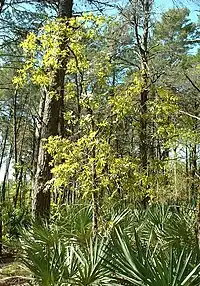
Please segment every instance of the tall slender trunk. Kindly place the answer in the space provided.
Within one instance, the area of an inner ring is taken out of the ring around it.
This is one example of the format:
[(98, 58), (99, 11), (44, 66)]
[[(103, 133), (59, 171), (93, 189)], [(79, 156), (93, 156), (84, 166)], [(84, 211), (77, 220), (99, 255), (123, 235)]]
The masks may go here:
[(177, 182), (177, 151), (175, 147), (174, 152), (174, 187), (175, 199), (176, 203), (178, 201), (178, 197)]
[[(197, 160), (198, 159), (197, 144), (194, 144), (192, 150), (192, 182), (191, 191), (193, 199), (197, 202), (199, 198), (198, 197), (198, 186), (196, 181), (197, 179)], [(198, 118), (199, 114), (199, 105), (197, 100), (196, 97), (194, 103), (195, 114)], [(194, 119), (194, 123), (193, 127), (194, 131), (195, 131), (199, 129), (198, 123), (199, 123), (197, 119)]]
[[(25, 135), (27, 127), (27, 122), (26, 120), (25, 124), (22, 137), (20, 149), (18, 153), (20, 154), (18, 154), (18, 158), (20, 165), (20, 171), (18, 171), (17, 176), (16, 187), (16, 191), (15, 196), (13, 201), (14, 203), (15, 208), (17, 205), (18, 198), (20, 190), (21, 182), (22, 184), (23, 172), (23, 166), (24, 162), (22, 160), (22, 156), (23, 146), (25, 138)], [(20, 204), (21, 206), (21, 202), (20, 200)]]
[(11, 145), (8, 158), (6, 164), (6, 168), (2, 185), (1, 189), (0, 198), (0, 254), (2, 253), (3, 243), (3, 206), (5, 201), (6, 185), (6, 181), (9, 173), (9, 169), (13, 152), (13, 149)]
[(32, 185), (34, 186), (34, 181), (37, 169), (37, 165), (39, 150), (41, 138), (42, 127), (44, 110), (45, 106), (46, 96), (46, 91), (41, 91), (41, 98), (40, 102), (38, 118), (35, 121), (34, 119), (35, 127), (35, 131), (33, 141), (33, 157), (32, 161), (33, 167), (32, 173), (33, 177)]
[[(142, 87), (140, 97), (140, 109), (139, 140), (139, 145), (141, 164), (143, 170), (147, 172), (148, 158), (148, 149), (149, 151), (148, 144), (148, 125), (147, 112), (148, 114), (147, 106), (149, 90), (149, 67), (148, 63), (149, 59), (149, 35), (150, 17), (150, 13), (152, 2), (152, 0), (143, 0), (141, 1), (136, 1), (134, 9), (133, 21), (134, 25), (136, 41), (140, 57), (141, 73)], [(142, 23), (138, 11), (139, 9), (141, 9), (143, 14), (143, 18)]]
[(148, 94), (147, 90), (143, 89), (145, 90), (141, 93), (141, 99), (140, 103), (141, 107), (140, 126), (140, 132), (139, 136), (140, 140), (140, 148), (141, 164), (144, 171), (148, 170), (147, 169), (148, 151), (147, 132), (147, 106)]
[(192, 167), (192, 180), (191, 189), (192, 197), (196, 202), (197, 200), (198, 195), (197, 192), (198, 194), (198, 189), (196, 181), (197, 165), (197, 146), (195, 143), (192, 149), (192, 156), (191, 161), (192, 159), (191, 163)]
[(143, 33), (142, 44), (140, 41), (139, 51), (140, 49), (141, 61), (142, 83), (143, 86), (140, 98), (140, 107), (141, 111), (140, 124), (140, 145), (141, 161), (143, 169), (144, 171), (145, 169), (146, 171), (148, 162), (147, 163), (148, 157), (148, 132), (147, 128), (148, 123), (147, 114), (148, 110), (147, 109), (147, 105), (149, 90), (149, 77), (148, 56), (148, 50), (149, 32), (149, 28), (150, 22), (149, 24), (150, 16), (150, 0), (145, 0), (143, 6), (144, 4), (144, 16)]
[[(55, 136), (59, 134), (63, 135), (64, 131), (63, 107), (64, 103), (64, 91), (65, 69), (65, 64), (67, 60), (67, 55), (66, 58), (60, 60), (60, 67), (56, 70), (52, 79), (52, 84), (47, 91), (45, 100), (43, 116), (42, 120), (41, 133), (41, 139), (46, 139), (50, 136)], [(49, 181), (52, 177), (50, 165), (51, 157), (43, 147), (44, 141), (40, 140), (39, 144), (37, 161), (37, 165), (35, 175), (33, 181), (33, 213), (35, 218), (43, 218), (48, 219), (50, 214), (50, 188)], [(60, 0), (59, 7), (59, 12), (58, 17), (62, 19), (63, 18), (72, 16), (72, 12), (73, 0)], [(61, 50), (65, 50), (65, 41), (68, 39), (63, 39), (63, 43), (61, 43)], [(56, 95), (52, 96), (52, 91)]]
[(200, 197), (198, 194), (197, 204), (196, 211), (197, 209), (196, 214), (196, 231), (195, 229), (196, 233), (196, 238), (197, 244), (200, 250)]
[[(95, 236), (98, 232), (99, 211), (99, 195), (97, 191), (97, 181), (96, 164), (96, 146), (95, 143), (92, 149), (92, 156), (93, 160), (92, 171), (92, 178), (93, 190), (92, 195), (93, 213), (93, 235)], [(92, 130), (94, 133), (95, 129), (95, 126), (94, 119), (92, 119)]]
[(9, 152), (9, 156), (8, 156), (6, 164), (6, 168), (3, 181), (2, 184), (2, 189), (1, 187), (2, 193), (2, 202), (6, 201), (5, 200), (6, 192), (6, 182), (9, 175), (9, 170), (10, 166), (13, 153), (13, 148), (11, 144)]
[(2, 254), (3, 246), (3, 240), (2, 242), (3, 234), (3, 224), (2, 209), (2, 201), (1, 199), (0, 208), (0, 256)]
[(3, 140), (1, 152), (0, 165), (0, 169), (1, 169), (3, 161), (5, 154), (7, 139), (8, 137), (9, 127), (7, 127), (6, 130), (5, 136)]
[(16, 89), (14, 93), (13, 104), (13, 139), (14, 155), (14, 162), (15, 166), (14, 164), (15, 172), (15, 181), (17, 181), (18, 174), (17, 165), (18, 160), (17, 155), (18, 157), (17, 150), (17, 91)]
[[(3, 214), (2, 216), (3, 208), (2, 191), (1, 189), (0, 196), (0, 256), (2, 253), (2, 245), (3, 229)], [(6, 131), (5, 136), (2, 142), (2, 149), (0, 163), (0, 170), (1, 168), (5, 154), (6, 144), (8, 135), (9, 127), (7, 127)]]
[(185, 160), (185, 165), (186, 181), (186, 191), (188, 195), (188, 202), (191, 203), (191, 193), (189, 185), (189, 165), (188, 152), (189, 150), (187, 146), (186, 145)]
[(96, 235), (98, 231), (99, 209), (99, 197), (97, 191), (97, 183), (96, 168), (96, 164), (95, 160), (96, 154), (95, 146), (93, 146), (92, 156), (94, 160), (93, 162), (92, 171), (93, 189), (92, 195), (93, 213), (93, 233), (94, 237)]
[[(149, 67), (149, 37), (150, 17), (150, 13), (153, 1), (154, 0), (135, 0), (135, 7), (133, 7), (134, 14), (133, 16), (133, 20), (131, 21), (134, 25), (135, 34), (136, 42), (140, 59), (141, 88), (140, 99), (140, 105), (139, 124), (138, 128), (139, 142), (139, 148), (140, 156), (141, 168), (145, 175), (148, 175), (148, 160), (150, 148), (148, 147), (151, 145), (149, 141), (150, 136), (148, 135), (150, 125), (148, 122), (148, 105), (147, 107), (148, 102), (150, 82)], [(149, 187), (141, 181), (141, 187), (143, 191)], [(142, 203), (148, 199), (148, 192), (146, 192), (143, 197)]]

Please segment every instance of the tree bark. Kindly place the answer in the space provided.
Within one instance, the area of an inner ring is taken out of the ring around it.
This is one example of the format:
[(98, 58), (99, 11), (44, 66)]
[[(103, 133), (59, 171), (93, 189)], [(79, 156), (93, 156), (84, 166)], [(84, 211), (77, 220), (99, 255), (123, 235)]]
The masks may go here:
[(18, 159), (17, 141), (17, 132), (18, 134), (17, 129), (17, 91), (16, 89), (14, 93), (13, 104), (13, 139), (14, 155), (14, 159), (15, 167), (14, 165), (15, 175), (15, 181), (17, 181), (18, 173), (17, 167)]
[[(23, 146), (25, 138), (25, 135), (27, 127), (27, 122), (26, 120), (23, 132), (21, 144), (18, 156), (18, 160), (20, 164), (20, 170), (17, 171), (17, 179), (15, 183), (16, 183), (16, 191), (15, 196), (13, 201), (15, 209), (17, 205), (17, 204), (20, 191), (21, 183), (22, 183), (23, 173), (23, 165), (24, 163), (22, 159)], [(20, 204), (21, 206), (21, 202), (20, 200)]]
[(2, 153), (1, 151), (0, 165), (0, 169), (1, 169), (3, 162), (3, 160), (5, 156), (6, 146), (8, 136), (9, 128), (8, 126), (6, 129), (5, 136), (1, 147)]
[[(64, 131), (63, 107), (64, 101), (64, 90), (65, 68), (66, 59), (60, 60), (60, 66), (55, 72), (54, 77), (52, 80), (53, 84), (49, 88), (47, 91), (45, 101), (43, 112), (43, 116), (41, 126), (41, 137), (38, 143), (38, 152), (36, 168), (35, 175), (33, 179), (33, 206), (32, 204), (34, 218), (43, 218), (48, 220), (50, 215), (50, 198), (51, 198), (49, 181), (50, 181), (52, 177), (50, 165), (51, 157), (44, 148), (44, 143), (42, 139), (48, 139), (50, 136), (63, 135)], [(72, 17), (72, 12), (73, 0), (60, 0), (59, 5), (59, 9), (58, 18)], [(63, 42), (61, 44), (61, 49), (65, 50), (65, 44), (66, 39), (63, 39)], [(53, 92), (54, 96), (49, 95)]]
[[(141, 165), (144, 171), (148, 170), (147, 169), (148, 153), (148, 140), (147, 111), (148, 113), (147, 106), (149, 90), (149, 68), (148, 64), (149, 58), (149, 38), (150, 16), (150, 12), (153, 0), (141, 0), (139, 1), (135, 1), (135, 7), (133, 7), (134, 13), (132, 22), (134, 26), (136, 42), (140, 58), (140, 66), (142, 85), (140, 96), (140, 115), (139, 122), (140, 120), (139, 129), (139, 149), (140, 153)], [(140, 12), (143, 16), (141, 22), (141, 17)]]
[(196, 238), (197, 244), (200, 250), (200, 204), (199, 195), (198, 195), (197, 210), (196, 225)]
[(141, 59), (142, 84), (142, 89), (140, 99), (140, 108), (141, 112), (140, 123), (140, 146), (141, 162), (142, 166), (145, 171), (147, 170), (148, 158), (148, 136), (147, 131), (148, 133), (147, 126), (148, 128), (147, 115), (147, 105), (149, 89), (149, 78), (148, 55), (148, 48), (149, 36), (150, 14), (150, 0), (146, 0), (144, 1), (143, 2), (144, 18), (143, 29), (143, 35), (142, 40), (140, 40), (139, 33), (139, 27), (138, 25), (136, 26), (137, 32), (136, 31), (137, 36), (137, 40), (139, 48)]
[(39, 114), (37, 119), (35, 121), (34, 119), (35, 127), (35, 131), (33, 141), (33, 158), (32, 162), (33, 166), (32, 175), (33, 175), (32, 182), (33, 187), (34, 185), (34, 181), (37, 169), (37, 164), (39, 152), (40, 143), (41, 139), (42, 126), (43, 120), (44, 111), (46, 98), (46, 91), (41, 91), (42, 97), (41, 95), (39, 110)]
[[(97, 181), (96, 164), (96, 146), (95, 143), (92, 149), (92, 156), (93, 160), (92, 171), (92, 180), (93, 190), (92, 195), (93, 213), (93, 234), (94, 238), (97, 234), (98, 232), (99, 212), (99, 195), (97, 191)], [(92, 130), (94, 133), (95, 129), (95, 126), (94, 119), (92, 119)], [(91, 111), (91, 115), (92, 117), (92, 113)]]
[[(147, 141), (149, 141), (149, 133), (148, 135), (150, 124), (148, 124), (148, 108), (147, 104), (148, 102), (150, 82), (149, 67), (149, 39), (150, 17), (150, 13), (153, 2), (153, 0), (135, 0), (135, 7), (133, 7), (134, 13), (132, 22), (134, 26), (135, 33), (136, 43), (138, 50), (140, 61), (141, 86), (140, 101), (140, 105), (139, 124), (138, 128), (139, 142), (139, 150), (140, 156), (141, 168), (145, 175), (147, 175), (148, 169), (148, 160), (151, 143)], [(143, 195), (143, 200), (149, 197), (147, 192)], [(142, 191), (144, 188), (148, 189), (148, 186), (144, 186), (142, 181), (141, 184)]]

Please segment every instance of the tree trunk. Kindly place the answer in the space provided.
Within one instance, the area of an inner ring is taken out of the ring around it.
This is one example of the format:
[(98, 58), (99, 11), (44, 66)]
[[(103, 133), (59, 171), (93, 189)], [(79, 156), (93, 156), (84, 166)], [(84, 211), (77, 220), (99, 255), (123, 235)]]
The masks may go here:
[(17, 125), (17, 91), (16, 89), (14, 93), (13, 104), (13, 139), (14, 155), (14, 162), (15, 166), (14, 164), (15, 176), (15, 181), (17, 181), (18, 173), (17, 167), (18, 159), (17, 141), (17, 132), (18, 134)]
[[(135, 3), (133, 19), (135, 34), (137, 46), (139, 53), (140, 57), (141, 75), (142, 85), (140, 97), (140, 115), (139, 122), (140, 120), (139, 129), (139, 145), (141, 164), (143, 170), (145, 171), (147, 170), (148, 150), (148, 145), (147, 114), (148, 110), (147, 109), (147, 105), (149, 90), (149, 69), (148, 65), (149, 57), (149, 38), (150, 16), (150, 12), (153, 0), (143, 0), (141, 1), (136, 1)], [(142, 21), (138, 11), (141, 10), (143, 14), (143, 18)]]
[(42, 127), (44, 111), (46, 98), (46, 91), (42, 91), (42, 96), (40, 101), (39, 112), (38, 118), (35, 121), (34, 119), (35, 131), (33, 141), (33, 157), (32, 162), (33, 166), (32, 175), (33, 175), (32, 182), (33, 187), (34, 185), (34, 181), (37, 170), (37, 165), (39, 150), (41, 138)]
[[(141, 161), (143, 169), (144, 170), (146, 171), (147, 167), (148, 153), (148, 136), (147, 131), (148, 133), (147, 126), (147, 114), (148, 110), (147, 109), (147, 105), (149, 89), (149, 77), (148, 56), (148, 46), (149, 36), (150, 14), (150, 2), (151, 1), (147, 0), (143, 2), (144, 16), (143, 32), (142, 43), (138, 36), (140, 35), (137, 36), (141, 58), (141, 62), (142, 82), (142, 90), (140, 98), (140, 108), (141, 112), (140, 123), (140, 147)], [(139, 34), (139, 28), (137, 25), (137, 30), (138, 28), (137, 34)]]
[[(139, 138), (139, 148), (140, 156), (141, 168), (145, 175), (147, 175), (148, 169), (148, 159), (150, 150), (149, 146), (151, 146), (150, 142), (148, 142), (150, 136), (148, 135), (150, 124), (148, 124), (148, 109), (147, 105), (148, 101), (150, 84), (149, 65), (149, 39), (150, 17), (150, 11), (152, 6), (153, 0), (143, 0), (139, 1), (135, 1), (134, 13), (132, 22), (134, 25), (135, 34), (136, 42), (140, 58), (140, 66), (141, 82), (140, 105), (139, 124), (138, 128)], [(148, 186), (144, 185), (141, 181), (141, 186), (142, 190), (148, 189)], [(143, 198), (143, 202), (148, 196), (148, 192), (145, 192)], [(140, 13), (140, 12), (142, 13), (142, 18)]]
[[(18, 161), (20, 164), (20, 170), (17, 170), (17, 175), (16, 179), (17, 179), (15, 183), (16, 185), (16, 191), (15, 196), (13, 201), (15, 208), (16, 208), (19, 195), (21, 185), (23, 176), (23, 165), (24, 163), (22, 159), (23, 146), (25, 138), (25, 135), (27, 127), (27, 122), (26, 120), (25, 124), (22, 137), (21, 144), (18, 154)], [(21, 206), (21, 202), (20, 200), (20, 204)]]
[(197, 192), (198, 194), (198, 189), (196, 181), (197, 165), (197, 157), (198, 159), (197, 152), (197, 146), (195, 143), (192, 149), (192, 163), (191, 161), (192, 165), (192, 180), (191, 189), (192, 197), (196, 202), (197, 200), (198, 195)]
[(2, 254), (3, 242), (2, 244), (3, 238), (3, 208), (5, 200), (6, 186), (6, 181), (8, 177), (9, 173), (9, 169), (12, 156), (13, 152), (12, 151), (12, 147), (11, 145), (8, 158), (6, 164), (6, 168), (4, 176), (4, 178), (1, 189), (0, 198), (0, 254)]
[[(48, 218), (50, 210), (50, 191), (48, 182), (51, 178), (51, 170), (49, 164), (51, 160), (51, 157), (43, 147), (45, 143), (40, 140), (39, 152), (38, 157), (37, 168), (35, 176), (34, 187), (33, 207), (34, 215), (37, 217), (43, 217)], [(48, 139), (49, 136), (53, 136), (58, 135), (58, 126), (59, 120), (60, 102), (56, 98), (52, 98), (47, 96), (45, 104), (41, 136), (42, 139)]]
[[(44, 218), (48, 220), (50, 213), (50, 188), (49, 181), (52, 177), (50, 165), (51, 157), (43, 147), (44, 143), (41, 139), (48, 139), (50, 136), (63, 135), (64, 131), (63, 107), (64, 101), (64, 89), (65, 69), (65, 65), (67, 58), (60, 60), (60, 66), (55, 72), (54, 78), (52, 80), (53, 84), (49, 88), (47, 91), (45, 101), (43, 112), (43, 116), (41, 126), (41, 135), (40, 142), (38, 142), (38, 154), (35, 175), (33, 179), (33, 214), (35, 218)], [(72, 13), (73, 0), (60, 0), (59, 7), (59, 11), (58, 18), (71, 17)], [(61, 49), (65, 49), (64, 44), (67, 39), (63, 39), (63, 43), (61, 43)], [(53, 92), (54, 96), (50, 96)]]
[(9, 175), (9, 170), (10, 166), (13, 153), (13, 147), (11, 144), (10, 148), (9, 153), (6, 164), (6, 168), (3, 181), (2, 184), (1, 190), (2, 192), (2, 200), (3, 204), (5, 202), (6, 192), (6, 185), (7, 179)]
[(8, 136), (9, 128), (8, 126), (6, 129), (6, 131), (5, 135), (1, 148), (2, 152), (1, 150), (0, 166), (0, 171), (3, 163), (3, 160), (5, 156), (6, 145)]
[(188, 157), (190, 156), (188, 156), (189, 150), (187, 146), (186, 145), (185, 160), (185, 165), (186, 181), (186, 189), (188, 196), (188, 203), (191, 203), (191, 192), (189, 184), (189, 161)]
[(145, 90), (141, 93), (141, 99), (140, 103), (141, 107), (140, 128), (140, 136), (139, 134), (140, 142), (140, 148), (141, 164), (144, 171), (148, 170), (147, 169), (148, 152), (147, 135), (147, 118), (146, 120), (147, 108), (148, 92), (149, 91)]
[[(93, 236), (95, 237), (98, 232), (99, 211), (99, 195), (97, 191), (97, 181), (96, 164), (96, 148), (95, 143), (92, 149), (92, 156), (93, 160), (92, 171), (92, 178), (93, 190), (92, 195), (93, 213)], [(95, 126), (94, 119), (92, 119), (92, 130), (94, 133), (95, 129)], [(92, 116), (92, 111), (91, 114)]]
[(196, 224), (196, 238), (197, 244), (200, 250), (200, 199), (198, 194), (197, 209), (196, 207), (197, 211)]

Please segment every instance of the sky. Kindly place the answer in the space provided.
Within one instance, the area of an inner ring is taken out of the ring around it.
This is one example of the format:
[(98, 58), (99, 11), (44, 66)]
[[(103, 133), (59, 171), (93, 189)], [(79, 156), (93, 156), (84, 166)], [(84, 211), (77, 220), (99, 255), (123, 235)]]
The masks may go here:
[[(155, 11), (159, 18), (159, 14), (161, 15), (163, 12), (171, 8), (176, 7), (185, 7), (189, 8), (191, 12), (190, 16), (192, 20), (197, 22), (198, 18), (197, 14), (198, 15), (200, 11), (200, 0), (155, 0)], [(106, 10), (107, 13), (105, 14), (110, 15), (114, 15), (117, 13), (117, 9), (109, 8), (109, 6)], [(126, 5), (127, 1), (128, 0), (113, 0), (114, 3), (121, 3), (120, 6), (123, 7)], [(83, 1), (85, 0), (82, 0), (80, 3)]]
[[(159, 13), (159, 9), (161, 13), (166, 10), (170, 8), (174, 7), (174, 5), (181, 6), (189, 8), (191, 12), (190, 15), (190, 16), (193, 21), (197, 21), (198, 20), (198, 16), (196, 16), (200, 14), (200, 0), (174, 0), (155, 0), (155, 3), (157, 7)], [(197, 4), (198, 2), (199, 1), (199, 4)], [(196, 5), (195, 3), (196, 1)]]

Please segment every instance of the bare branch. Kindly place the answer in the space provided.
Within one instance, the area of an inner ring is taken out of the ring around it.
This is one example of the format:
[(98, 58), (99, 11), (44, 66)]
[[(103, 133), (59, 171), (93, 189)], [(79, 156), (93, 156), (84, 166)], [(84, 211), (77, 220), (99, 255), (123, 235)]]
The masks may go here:
[(199, 92), (200, 92), (200, 88), (197, 87), (197, 86), (185, 72), (185, 75), (188, 80), (195, 89)]

